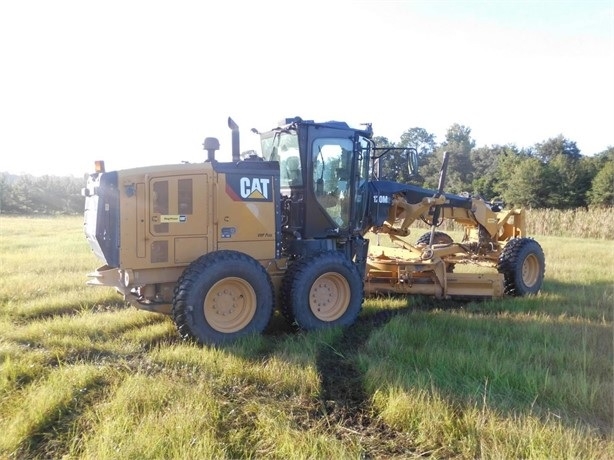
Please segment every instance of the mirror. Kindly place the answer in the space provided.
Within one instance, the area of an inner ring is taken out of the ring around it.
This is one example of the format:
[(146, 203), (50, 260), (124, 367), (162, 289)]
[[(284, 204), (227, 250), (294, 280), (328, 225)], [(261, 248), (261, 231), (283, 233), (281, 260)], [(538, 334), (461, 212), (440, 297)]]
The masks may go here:
[(407, 148), (404, 153), (407, 155), (408, 169), (410, 176), (415, 177), (413, 176), (418, 176), (418, 156), (416, 148)]

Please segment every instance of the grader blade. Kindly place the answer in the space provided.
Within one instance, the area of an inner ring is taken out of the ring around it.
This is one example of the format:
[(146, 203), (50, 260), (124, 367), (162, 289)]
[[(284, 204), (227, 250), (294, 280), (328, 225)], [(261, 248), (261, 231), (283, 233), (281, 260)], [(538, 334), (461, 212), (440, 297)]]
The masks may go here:
[[(408, 245), (402, 248), (393, 248), (381, 246), (372, 246), (367, 262), (367, 267), (365, 279), (365, 292), (371, 294), (416, 294), (433, 296), (437, 298), (495, 298), (504, 296), (504, 276), (499, 273), (454, 273), (450, 271), (451, 264), (440, 257), (437, 253), (438, 249), (416, 247)], [(446, 252), (454, 252), (448, 248)]]

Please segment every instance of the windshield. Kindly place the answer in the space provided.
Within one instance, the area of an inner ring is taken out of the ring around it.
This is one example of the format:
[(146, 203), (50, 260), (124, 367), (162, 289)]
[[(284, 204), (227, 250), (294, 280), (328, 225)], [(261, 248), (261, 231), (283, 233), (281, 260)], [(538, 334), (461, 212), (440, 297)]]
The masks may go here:
[(263, 136), (261, 140), (261, 145), (263, 157), (266, 161), (280, 161), (280, 184), (282, 188), (287, 188), (291, 186), (298, 186), (303, 185), (302, 178), (302, 171), (298, 146), (298, 137), (296, 131), (291, 130), (287, 131), (275, 131), (268, 136)]

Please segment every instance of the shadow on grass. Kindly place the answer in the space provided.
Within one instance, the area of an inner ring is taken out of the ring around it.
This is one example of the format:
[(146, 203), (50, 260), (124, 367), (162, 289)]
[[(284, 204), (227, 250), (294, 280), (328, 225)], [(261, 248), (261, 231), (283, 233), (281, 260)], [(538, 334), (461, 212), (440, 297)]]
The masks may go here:
[(115, 299), (109, 299), (92, 305), (76, 300), (70, 302), (62, 301), (56, 301), (50, 304), (30, 308), (26, 307), (21, 310), (16, 311), (7, 315), (11, 317), (14, 322), (21, 324), (60, 317), (74, 316), (89, 312), (95, 313), (116, 311), (129, 309), (133, 307), (126, 303)]
[(102, 375), (89, 382), (85, 388), (75, 388), (73, 397), (64, 405), (58, 407), (30, 427), (31, 432), (26, 435), (11, 454), (11, 458), (38, 458), (42, 459), (53, 458), (62, 458), (69, 453), (71, 439), (74, 435), (75, 425), (83, 415), (96, 403), (100, 403), (105, 397), (106, 390), (111, 384), (109, 380)]

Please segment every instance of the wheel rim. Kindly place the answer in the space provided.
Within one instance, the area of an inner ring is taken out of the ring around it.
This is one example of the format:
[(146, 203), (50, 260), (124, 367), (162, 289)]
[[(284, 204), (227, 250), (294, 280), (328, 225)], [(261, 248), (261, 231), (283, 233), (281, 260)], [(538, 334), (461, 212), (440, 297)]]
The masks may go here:
[(529, 254), (525, 259), (522, 266), (522, 278), (523, 282), (526, 286), (530, 287), (534, 286), (537, 282), (539, 278), (540, 274), (540, 264), (538, 258), (533, 254)]
[(214, 284), (207, 294), (203, 303), (205, 319), (213, 329), (225, 333), (232, 333), (243, 329), (251, 321), (255, 314), (256, 310), (256, 295), (251, 285), (243, 279), (234, 277), (229, 277), (221, 280)]
[(333, 321), (341, 317), (347, 309), (350, 302), (351, 294), (349, 283), (341, 274), (334, 272), (328, 272), (317, 278), (310, 289), (309, 298), (310, 309), (317, 318), (322, 321)]

